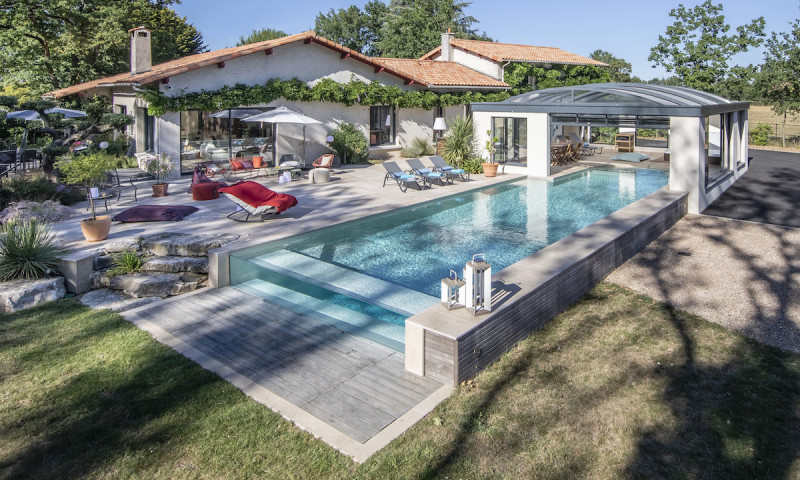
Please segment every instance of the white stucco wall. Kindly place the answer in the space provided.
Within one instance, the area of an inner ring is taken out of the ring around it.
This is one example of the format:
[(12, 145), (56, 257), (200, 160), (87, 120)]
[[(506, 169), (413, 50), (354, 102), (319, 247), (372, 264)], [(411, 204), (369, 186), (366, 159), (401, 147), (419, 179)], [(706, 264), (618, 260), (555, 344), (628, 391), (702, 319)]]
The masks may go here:
[(546, 177), (550, 175), (550, 128), (549, 115), (545, 113), (482, 112), (473, 112), (473, 120), (478, 148), (483, 159), (488, 161), (489, 155), (486, 146), (492, 126), (492, 118), (496, 117), (509, 118), (525, 118), (527, 122), (527, 148), (528, 156), (525, 174), (532, 177)]
[(403, 147), (410, 145), (416, 137), (420, 137), (425, 138), (431, 144), (433, 140), (433, 113), (431, 110), (417, 109), (397, 109), (397, 144)]
[[(503, 71), (501, 66), (493, 61), (464, 51), (454, 47), (453, 61), (454, 61), (474, 70), (487, 75), (498, 80), (503, 80)], [(441, 55), (435, 59), (437, 60), (441, 60)]]
[[(731, 115), (732, 123), (731, 136), (725, 140), (727, 149), (730, 154), (731, 172), (723, 174), (722, 178), (707, 187), (705, 179), (705, 133), (704, 118), (692, 117), (670, 117), (670, 189), (678, 191), (688, 192), (688, 213), (699, 214), (704, 210), (747, 171), (748, 140), (747, 111), (741, 111)], [(744, 125), (741, 129), (740, 124)]]
[[(115, 93), (112, 98), (112, 104), (114, 107), (125, 106), (128, 115), (134, 117), (134, 123), (126, 128), (126, 134), (137, 139), (136, 146), (136, 152), (143, 151), (144, 147), (143, 134), (144, 136), (144, 119), (140, 108), (146, 108), (147, 104), (143, 99), (139, 98), (133, 93)], [(118, 111), (118, 108), (113, 108), (115, 113)]]
[(173, 167), (169, 178), (177, 178), (180, 174), (180, 143), (179, 145), (180, 116), (178, 112), (168, 112), (163, 115), (156, 118), (155, 125), (155, 153), (169, 155), (172, 159)]

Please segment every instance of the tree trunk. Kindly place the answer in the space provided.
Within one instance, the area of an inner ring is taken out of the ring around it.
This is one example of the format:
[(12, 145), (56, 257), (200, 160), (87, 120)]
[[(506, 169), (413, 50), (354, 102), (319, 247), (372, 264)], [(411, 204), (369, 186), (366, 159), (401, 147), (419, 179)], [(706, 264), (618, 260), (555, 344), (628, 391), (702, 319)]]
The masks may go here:
[(783, 119), (781, 136), (782, 140), (782, 147), (786, 148), (785, 137), (785, 131), (787, 115), (787, 111), (786, 113), (785, 111)]

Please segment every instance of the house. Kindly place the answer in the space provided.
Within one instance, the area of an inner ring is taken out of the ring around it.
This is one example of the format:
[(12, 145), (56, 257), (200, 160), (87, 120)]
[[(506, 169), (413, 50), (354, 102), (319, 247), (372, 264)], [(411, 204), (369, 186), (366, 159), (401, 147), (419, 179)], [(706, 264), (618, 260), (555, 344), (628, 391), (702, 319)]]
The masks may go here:
[[(419, 137), (434, 140), (433, 124), (437, 117), (450, 118), (468, 113), (470, 102), (493, 99), (492, 94), (503, 94), (510, 86), (503, 81), (503, 67), (511, 61), (551, 63), (562, 62), (602, 66), (606, 65), (559, 49), (458, 40), (450, 32), (442, 34), (442, 46), (418, 59), (375, 58), (364, 55), (309, 31), (263, 42), (198, 54), (155, 65), (151, 64), (150, 33), (145, 27), (131, 29), (131, 71), (54, 91), (49, 96), (59, 98), (75, 95), (104, 95), (111, 98), (115, 112), (133, 115), (135, 122), (128, 132), (135, 138), (137, 150), (169, 154), (175, 161), (175, 173), (188, 173), (202, 161), (222, 161), (232, 156), (259, 153), (272, 156), (295, 152), (306, 165), (319, 155), (328, 152), (326, 137), (340, 122), (350, 122), (360, 127), (369, 143), (372, 156), (395, 151)], [(277, 135), (273, 125), (243, 121), (246, 117), (283, 105), (323, 122), (319, 125), (282, 124)], [(147, 111), (156, 102), (161, 102), (158, 115), (152, 116)], [(440, 105), (438, 94), (449, 94), (445, 107)]]

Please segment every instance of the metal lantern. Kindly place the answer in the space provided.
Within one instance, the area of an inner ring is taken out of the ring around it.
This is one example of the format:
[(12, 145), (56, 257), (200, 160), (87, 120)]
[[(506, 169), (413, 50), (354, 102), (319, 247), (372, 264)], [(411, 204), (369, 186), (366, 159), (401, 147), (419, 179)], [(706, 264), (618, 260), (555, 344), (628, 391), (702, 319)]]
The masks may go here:
[(464, 268), (465, 293), (466, 307), (476, 314), (481, 311), (491, 312), (491, 265), (485, 260), (485, 254), (476, 254), (471, 261), (467, 262)]
[(460, 279), (455, 271), (451, 270), (449, 276), (441, 280), (441, 302), (450, 310), (454, 307), (459, 305), (464, 306), (465, 291), (464, 293), (466, 283), (464, 280)]

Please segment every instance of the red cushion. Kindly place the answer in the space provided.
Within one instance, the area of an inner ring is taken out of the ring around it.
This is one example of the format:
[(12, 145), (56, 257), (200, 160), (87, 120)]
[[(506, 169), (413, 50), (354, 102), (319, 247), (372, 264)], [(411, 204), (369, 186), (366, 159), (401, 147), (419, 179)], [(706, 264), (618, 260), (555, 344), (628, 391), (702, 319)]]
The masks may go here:
[(280, 212), (284, 211), (298, 203), (295, 197), (287, 194), (279, 194), (256, 182), (250, 181), (244, 181), (233, 185), (219, 189), (219, 192), (231, 194), (251, 206), (256, 207), (267, 205), (273, 206)]
[(219, 198), (219, 188), (225, 185), (218, 182), (210, 182), (197, 184), (192, 186), (192, 196), (193, 200), (200, 201), (210, 200)]
[(253, 165), (255, 168), (259, 168), (262, 166), (263, 162), (263, 156), (253, 156), (252, 159)]
[(235, 160), (231, 160), (231, 164), (234, 170), (241, 169), (243, 169), (244, 168), (242, 162), (240, 161)]

